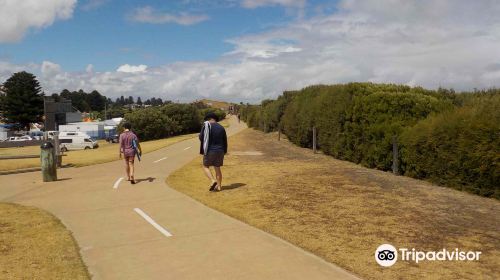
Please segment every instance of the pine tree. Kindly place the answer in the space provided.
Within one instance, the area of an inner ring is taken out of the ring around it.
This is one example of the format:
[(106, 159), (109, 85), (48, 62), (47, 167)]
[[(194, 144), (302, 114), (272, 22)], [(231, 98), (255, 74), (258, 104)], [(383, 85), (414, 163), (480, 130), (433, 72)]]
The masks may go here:
[(4, 103), (4, 115), (9, 122), (18, 123), (24, 128), (28, 128), (30, 123), (40, 121), (43, 114), (43, 94), (39, 83), (33, 74), (24, 71), (22, 72), (14, 73), (4, 84), (6, 92)]

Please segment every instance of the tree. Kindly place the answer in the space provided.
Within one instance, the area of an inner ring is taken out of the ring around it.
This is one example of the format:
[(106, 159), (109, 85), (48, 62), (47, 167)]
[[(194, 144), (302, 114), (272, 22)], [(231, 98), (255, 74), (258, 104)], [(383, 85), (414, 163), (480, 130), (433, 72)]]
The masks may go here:
[(134, 98), (131, 96), (129, 96), (127, 102), (127, 104), (131, 105), (129, 104), (134, 104)]
[[(5, 97), (6, 99), (5, 93), (1, 90), (3, 89), (1, 85), (0, 86), (0, 112), (3, 112), (4, 111), (5, 103)], [(2, 117), (0, 114), (0, 119), (1, 121)]]
[(100, 111), (104, 110), (106, 99), (107, 98), (103, 96), (97, 91), (95, 90), (86, 96), (87, 102), (90, 106), (91, 110), (96, 111)]
[(60, 97), (57, 93), (53, 93), (51, 96), (54, 101), (56, 102), (60, 102)]
[(137, 100), (137, 105), (142, 106), (143, 104), (143, 103), (140, 97), (138, 97)]
[(60, 96), (66, 99), (70, 100), (71, 98), (71, 92), (69, 90), (65, 89), (63, 89), (60, 94)]
[(6, 93), (4, 103), (4, 115), (9, 122), (18, 123), (24, 128), (28, 127), (30, 123), (40, 121), (43, 114), (43, 96), (44, 96), (39, 83), (33, 74), (24, 71), (22, 72), (14, 73), (4, 84)]

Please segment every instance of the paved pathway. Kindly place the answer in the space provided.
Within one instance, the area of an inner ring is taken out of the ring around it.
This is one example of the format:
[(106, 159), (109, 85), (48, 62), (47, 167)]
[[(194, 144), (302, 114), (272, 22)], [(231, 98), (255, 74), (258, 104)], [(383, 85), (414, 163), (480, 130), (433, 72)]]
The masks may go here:
[[(123, 177), (123, 162), (119, 161), (79, 168), (58, 169), (59, 182), (43, 183), (39, 172), (0, 176), (0, 202), (12, 202), (40, 207), (56, 215), (71, 230), (81, 249), (83, 257), (94, 279), (356, 279), (353, 275), (271, 235), (236, 220), (203, 205), (187, 196), (168, 187), (164, 181), (170, 173), (197, 157), (199, 141), (193, 138), (144, 155), (137, 169), (137, 179), (143, 180), (134, 186), (119, 177)], [(227, 134), (234, 134), (246, 127), (233, 118)]]

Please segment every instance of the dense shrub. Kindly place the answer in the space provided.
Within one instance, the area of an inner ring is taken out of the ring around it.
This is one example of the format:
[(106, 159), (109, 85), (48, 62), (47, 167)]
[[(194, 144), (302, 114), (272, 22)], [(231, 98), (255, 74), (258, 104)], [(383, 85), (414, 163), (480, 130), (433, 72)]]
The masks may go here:
[(195, 132), (200, 130), (200, 125), (202, 121), (201, 115), (198, 109), (194, 105), (190, 104), (186, 104), (172, 103), (173, 104), (164, 105), (158, 108), (162, 114), (169, 118), (173, 120), (175, 129), (173, 134), (182, 134)]
[(404, 148), (402, 149), (403, 169), (406, 175), (418, 178), (429, 179), (434, 182), (481, 195), (500, 198), (500, 95), (488, 96), (471, 100), (462, 107), (457, 107), (455, 110), (432, 116), (414, 126), (403, 133), (401, 138)]
[(389, 92), (380, 91), (370, 94), (354, 96), (350, 110), (347, 111), (347, 118), (342, 135), (349, 137), (345, 141), (347, 147), (350, 147), (351, 157), (346, 159), (365, 165), (363, 166), (385, 170), (390, 170), (392, 163), (392, 137), (400, 135), (402, 131), (405, 127), (412, 126), (418, 121), (425, 118), (432, 112), (439, 112), (452, 108), (452, 104), (447, 100), (437, 98), (431, 95), (426, 94), (417, 89), (404, 92)]
[(316, 127), (318, 131), (318, 144), (324, 152), (338, 158), (360, 163), (368, 167), (389, 170), (392, 163), (392, 139), (394, 135), (399, 135), (404, 127), (411, 126), (432, 112), (438, 112), (453, 106), (446, 96), (439, 96), (420, 88), (411, 88), (407, 86), (363, 83), (353, 83), (348, 85), (318, 86), (308, 87), (296, 94), (287, 107), (282, 119), (284, 131), (291, 141), (304, 147), (312, 147), (312, 126)]
[(240, 108), (240, 119), (246, 122), (249, 127), (257, 128), (259, 129), (263, 129), (260, 127), (261, 121), (261, 110), (262, 112), (261, 106), (249, 105)]
[[(151, 107), (135, 110), (125, 114), (125, 120), (131, 123), (133, 128), (132, 129), (141, 140), (147, 140), (164, 138), (175, 135), (196, 132), (200, 130), (202, 120), (200, 111), (195, 106), (188, 104), (170, 104), (157, 107)], [(118, 130), (121, 131), (121, 126)]]

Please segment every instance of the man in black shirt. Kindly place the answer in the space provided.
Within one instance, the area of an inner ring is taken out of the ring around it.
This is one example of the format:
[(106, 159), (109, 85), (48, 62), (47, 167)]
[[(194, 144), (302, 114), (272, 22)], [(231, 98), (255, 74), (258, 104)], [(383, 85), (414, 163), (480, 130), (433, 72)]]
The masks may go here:
[[(224, 156), (227, 152), (227, 136), (224, 127), (218, 123), (219, 119), (218, 116), (213, 113), (208, 113), (205, 117), (205, 121), (202, 129), (199, 135), (199, 138), (201, 142), (200, 149), (200, 154), (203, 154), (203, 167), (205, 174), (211, 181), (210, 191), (221, 191), (222, 176), (221, 167), (223, 163)], [(216, 178), (214, 178), (210, 169), (210, 165), (214, 167), (216, 175)]]

